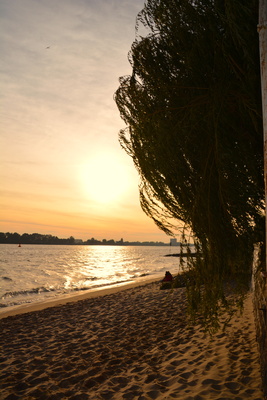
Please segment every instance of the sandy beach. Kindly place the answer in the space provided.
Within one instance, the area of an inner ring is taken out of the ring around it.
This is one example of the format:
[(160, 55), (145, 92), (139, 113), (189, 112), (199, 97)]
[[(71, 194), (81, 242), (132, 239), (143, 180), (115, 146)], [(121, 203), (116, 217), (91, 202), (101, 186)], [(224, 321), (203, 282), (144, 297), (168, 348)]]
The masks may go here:
[(171, 291), (160, 291), (158, 282), (149, 284), (94, 297), (23, 314), (10, 316), (0, 320), (1, 349), (0, 396), (1, 400), (64, 399), (91, 400), (106, 399), (137, 399), (141, 400), (156, 399), (207, 400), (242, 400), (247, 399), (262, 400), (260, 372), (253, 316), (251, 295), (247, 298), (243, 315), (235, 315), (225, 332), (220, 331), (211, 338), (205, 334), (200, 326), (189, 327), (186, 323), (186, 305), (184, 288)]

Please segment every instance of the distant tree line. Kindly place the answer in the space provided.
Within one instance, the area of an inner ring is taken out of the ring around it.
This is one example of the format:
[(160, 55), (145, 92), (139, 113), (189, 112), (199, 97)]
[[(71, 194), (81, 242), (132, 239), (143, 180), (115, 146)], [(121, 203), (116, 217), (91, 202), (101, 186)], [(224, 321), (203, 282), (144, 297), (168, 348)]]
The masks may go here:
[(101, 241), (93, 238), (91, 239), (86, 240), (88, 241), (83, 242), (83, 244), (92, 245), (113, 245), (136, 246), (165, 246), (169, 245), (168, 243), (160, 242), (147, 241), (143, 242), (137, 241), (131, 242), (127, 241), (123, 241), (123, 239), (119, 240), (121, 241), (116, 241), (112, 239), (108, 240), (104, 239)]
[(62, 239), (55, 236), (49, 234), (45, 235), (36, 233), (31, 234), (25, 233), (21, 235), (18, 233), (12, 233), (8, 232), (6, 233), (0, 232), (0, 243), (13, 244), (32, 244), (55, 245), (103, 245), (123, 245), (127, 246), (131, 245), (140, 246), (165, 246), (169, 244), (161, 242), (149, 242), (151, 241), (141, 242), (138, 241), (134, 242), (124, 242), (122, 238), (120, 241), (102, 239), (104, 240), (98, 240), (94, 238), (88, 239), (87, 241), (77, 240), (72, 236), (66, 239)]
[(36, 233), (31, 234), (25, 233), (21, 235), (17, 233), (12, 233), (8, 232), (6, 233), (0, 232), (0, 243), (19, 244), (66, 244), (71, 245), (75, 244), (75, 240), (73, 236), (70, 237), (66, 239), (61, 239), (56, 236), (50, 235), (51, 234), (44, 235)]

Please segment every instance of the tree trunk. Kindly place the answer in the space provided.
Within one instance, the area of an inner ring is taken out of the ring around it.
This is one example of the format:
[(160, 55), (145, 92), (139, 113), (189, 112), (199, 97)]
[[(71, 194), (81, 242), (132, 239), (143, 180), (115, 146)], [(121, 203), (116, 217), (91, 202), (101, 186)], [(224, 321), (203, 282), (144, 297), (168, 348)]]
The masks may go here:
[[(267, 64), (266, 66), (267, 60), (267, 0), (259, 0), (259, 21), (258, 28), (259, 38), (260, 58), (261, 80), (262, 102), (263, 126), (264, 153), (264, 171), (265, 193), (265, 211), (267, 208)], [(265, 264), (266, 272), (262, 274), (263, 278), (267, 281), (266, 277), (267, 275), (267, 218), (265, 218), (265, 222), (266, 244), (265, 242), (266, 257)], [(265, 359), (263, 368), (265, 369), (264, 374), (266, 379), (267, 359), (267, 337), (266, 333), (265, 334)], [(262, 309), (265, 314), (265, 332), (266, 332), (266, 316), (267, 282), (265, 284), (265, 303), (262, 307)], [(264, 385), (265, 399), (267, 398), (266, 387), (266, 382), (263, 382)]]

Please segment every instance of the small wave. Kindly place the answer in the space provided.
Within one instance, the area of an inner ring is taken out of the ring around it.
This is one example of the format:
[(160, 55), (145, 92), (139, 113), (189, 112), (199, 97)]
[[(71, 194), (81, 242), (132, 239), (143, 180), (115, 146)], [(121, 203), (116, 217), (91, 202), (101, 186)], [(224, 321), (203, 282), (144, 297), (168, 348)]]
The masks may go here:
[(130, 279), (107, 282), (100, 284), (101, 283), (92, 286), (88, 286), (76, 287), (70, 290), (71, 291), (85, 291), (92, 290), (104, 287), (108, 287), (110, 286), (123, 284), (128, 282), (132, 281), (133, 278)]
[(7, 308), (15, 306), (19, 306), (27, 304), (31, 304), (32, 302), (28, 299), (27, 298), (23, 300), (15, 300), (11, 302), (7, 303), (9, 304), (0, 303), (0, 311), (3, 311), (5, 307), (6, 308)]
[(38, 287), (40, 288), (35, 288), (27, 290), (16, 291), (12, 292), (7, 292), (0, 298), (4, 299), (6, 298), (15, 297), (21, 295), (37, 294), (54, 291), (56, 290), (54, 288)]
[(91, 281), (95, 281), (101, 279), (99, 278), (95, 276), (96, 277), (88, 277), (84, 278), (84, 281), (88, 281), (86, 280)]

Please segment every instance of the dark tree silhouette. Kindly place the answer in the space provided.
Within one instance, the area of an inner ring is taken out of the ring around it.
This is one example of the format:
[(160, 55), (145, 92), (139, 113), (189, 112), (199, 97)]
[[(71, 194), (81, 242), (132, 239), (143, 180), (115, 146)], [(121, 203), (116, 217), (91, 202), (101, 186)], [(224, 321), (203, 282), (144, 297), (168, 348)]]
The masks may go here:
[(160, 228), (171, 234), (180, 226), (192, 233), (199, 255), (191, 261), (193, 276), (188, 287), (188, 294), (191, 315), (200, 310), (207, 323), (216, 321), (222, 304), (227, 306), (224, 282), (228, 280), (249, 274), (254, 242), (263, 240), (264, 212), (263, 150), (258, 39), (257, 31), (258, 5), (254, 0), (224, 1), (220, 0), (148, 0), (137, 18), (137, 35), (142, 24), (148, 31), (147, 36), (137, 36), (129, 55), (133, 75), (120, 78), (120, 86), (114, 96), (121, 115), (127, 126), (120, 134), (120, 142), (132, 158), (141, 178), (140, 191), (141, 206)]

